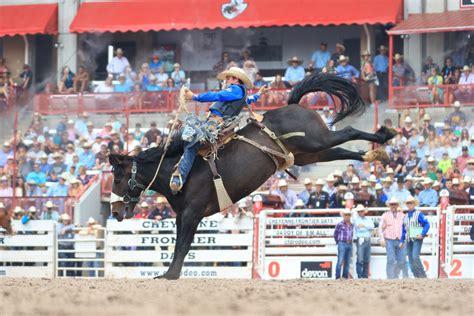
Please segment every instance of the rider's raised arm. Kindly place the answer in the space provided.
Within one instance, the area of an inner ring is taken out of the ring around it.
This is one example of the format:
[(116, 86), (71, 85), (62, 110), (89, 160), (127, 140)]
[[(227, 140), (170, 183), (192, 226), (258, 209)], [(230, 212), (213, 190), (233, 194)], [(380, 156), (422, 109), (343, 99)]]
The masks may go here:
[(228, 101), (232, 101), (240, 99), (243, 97), (243, 89), (236, 85), (232, 85), (227, 88), (223, 90), (216, 92), (211, 91), (203, 93), (196, 95), (194, 95), (192, 99), (199, 102), (212, 102), (221, 101), (223, 102)]
[(261, 94), (262, 93), (258, 92), (252, 95), (247, 96), (246, 102), (249, 107), (252, 103), (256, 103), (260, 98), (261, 96)]

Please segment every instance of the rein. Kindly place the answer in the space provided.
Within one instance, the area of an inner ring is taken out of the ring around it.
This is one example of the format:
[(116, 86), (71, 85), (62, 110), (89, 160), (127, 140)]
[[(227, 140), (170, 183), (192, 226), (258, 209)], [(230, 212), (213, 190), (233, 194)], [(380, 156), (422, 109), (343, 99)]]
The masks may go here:
[[(176, 116), (171, 127), (158, 166), (152, 179), (146, 187), (136, 181), (137, 168), (137, 164), (134, 159), (133, 162), (131, 172), (131, 177), (128, 182), (129, 191), (123, 196), (120, 196), (112, 192), (110, 198), (110, 204), (117, 202), (122, 202), (126, 204), (133, 202), (138, 203), (145, 192), (150, 189), (150, 188), (155, 181), (158, 175), (170, 144), (171, 143), (172, 133), (175, 129), (178, 124), (179, 120), (179, 115), (182, 111), (189, 112), (186, 106), (185, 91), (186, 93), (187, 89), (184, 85), (180, 91), (179, 101), (180, 105), (177, 112)], [(138, 197), (131, 197), (129, 193), (137, 187), (142, 189)]]

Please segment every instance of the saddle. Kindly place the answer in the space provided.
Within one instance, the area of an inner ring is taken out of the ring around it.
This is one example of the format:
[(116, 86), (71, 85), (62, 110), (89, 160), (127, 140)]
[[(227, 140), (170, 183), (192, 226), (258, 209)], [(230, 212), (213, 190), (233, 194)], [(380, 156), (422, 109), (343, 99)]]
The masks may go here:
[(236, 133), (236, 129), (239, 125), (239, 120), (237, 120), (224, 127), (220, 130), (218, 134), (218, 138), (215, 144), (208, 142), (203, 143), (198, 151), (198, 155), (205, 158), (217, 152), (217, 150), (223, 147), (223, 146), (231, 141)]

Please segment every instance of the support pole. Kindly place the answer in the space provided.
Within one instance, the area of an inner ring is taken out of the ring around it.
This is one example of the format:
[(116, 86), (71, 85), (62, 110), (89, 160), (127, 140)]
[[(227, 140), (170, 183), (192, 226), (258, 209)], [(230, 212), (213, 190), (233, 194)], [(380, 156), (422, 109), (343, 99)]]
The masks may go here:
[(389, 96), (389, 108), (392, 108), (393, 104), (393, 88), (392, 83), (393, 77), (393, 73), (392, 69), (393, 65), (393, 35), (389, 35), (389, 54), (388, 58), (389, 62), (389, 76), (388, 80)]

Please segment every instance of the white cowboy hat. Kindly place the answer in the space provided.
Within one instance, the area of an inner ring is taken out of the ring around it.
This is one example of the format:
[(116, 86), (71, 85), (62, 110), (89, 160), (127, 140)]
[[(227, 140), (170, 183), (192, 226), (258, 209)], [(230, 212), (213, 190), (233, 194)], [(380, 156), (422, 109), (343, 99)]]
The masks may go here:
[(413, 181), (413, 179), (412, 174), (411, 176), (410, 174), (406, 176), (404, 181), (406, 182), (407, 181)]
[(304, 185), (312, 184), (313, 183), (311, 179), (309, 178), (305, 178), (304, 181)]
[(347, 61), (347, 57), (344, 55), (340, 55), (338, 61), (341, 62)]
[(376, 183), (377, 181), (377, 180), (376, 176), (372, 174), (373, 175), (370, 175), (368, 180), (369, 182), (373, 182)]
[(297, 199), (295, 206), (298, 207), (303, 207), (305, 205), (303, 200), (301, 199)]
[(4, 204), (2, 203), (4, 202), (0, 202), (0, 209), (2, 209), (6, 208)]
[(455, 107), (461, 107), (461, 103), (459, 101), (455, 101), (453, 105)]
[(425, 140), (424, 136), (419, 136), (418, 142), (425, 142)]
[(425, 177), (422, 183), (423, 185), (428, 184), (432, 184), (432, 179), (428, 177)]
[(334, 171), (334, 176), (342, 177), (343, 173), (341, 172), (343, 171), (337, 170)]
[(294, 56), (286, 62), (290, 65), (294, 62), (298, 63), (299, 65), (303, 64), (303, 60), (301, 60), (296, 56)]
[(351, 183), (354, 184), (359, 184), (360, 182), (359, 178), (357, 176), (353, 176), (351, 180)]
[(351, 209), (346, 208), (341, 212), (342, 214), (343, 215), (348, 214), (352, 215), (352, 213)]
[(383, 182), (387, 182), (392, 183), (393, 181), (391, 177), (388, 176), (381, 181)]
[(362, 56), (370, 56), (371, 54), (368, 50), (364, 50), (361, 55)]
[(149, 206), (147, 202), (145, 201), (143, 201), (140, 205), (141, 208), (148, 208)]
[(45, 207), (48, 208), (53, 208), (54, 207), (54, 203), (53, 205), (52, 201), (48, 201), (45, 203)]
[(29, 212), (34, 213), (37, 211), (35, 206), (30, 206), (28, 210)]
[(159, 196), (158, 198), (157, 196), (156, 203), (158, 204), (165, 203), (167, 202), (166, 198)]
[(459, 185), (460, 183), (459, 179), (457, 178), (453, 178), (452, 180), (452, 184), (455, 185)]
[(368, 181), (364, 180), (361, 182), (361, 187), (368, 187), (369, 185)]
[(412, 119), (408, 116), (407, 116), (404, 121), (404, 123), (412, 123)]
[(387, 205), (395, 204), (399, 205), (399, 202), (397, 198), (395, 197), (391, 197), (389, 201), (386, 202)]
[(398, 60), (402, 58), (403, 56), (401, 54), (397, 53), (394, 55), (394, 60)]
[(14, 210), (14, 213), (18, 213), (23, 212), (23, 210), (20, 206), (16, 206)]
[(406, 203), (410, 203), (412, 202), (416, 204), (418, 203), (417, 201), (413, 196), (409, 195), (406, 199), (405, 201), (405, 205)]
[(89, 217), (88, 222), (88, 224), (95, 224), (96, 222), (96, 221), (93, 217)]
[(60, 219), (64, 221), (65, 220), (70, 220), (70, 216), (66, 213), (60, 215)]
[(317, 179), (316, 183), (315, 184), (317, 187), (318, 185), (323, 186), (324, 185), (324, 181), (321, 179)]
[(386, 174), (394, 174), (394, 172), (393, 168), (389, 167), (386, 169)]
[(353, 193), (349, 192), (346, 192), (344, 195), (344, 198), (345, 200), (352, 199), (353, 201), (354, 197)]
[(244, 70), (238, 67), (230, 67), (229, 69), (224, 71), (219, 74), (218, 73), (217, 79), (221, 80), (225, 80), (227, 76), (232, 76), (237, 78), (241, 80), (245, 86), (249, 89), (253, 89), (253, 83), (244, 71)]
[(463, 183), (470, 183), (471, 182), (471, 178), (469, 176), (465, 176), (463, 179)]
[(471, 71), (471, 68), (467, 65), (464, 66), (462, 71)]
[(427, 162), (435, 162), (435, 161), (434, 157), (430, 156), (429, 158), (428, 156)]
[(358, 204), (354, 209), (354, 211), (358, 213), (359, 212), (363, 212), (361, 211), (365, 212), (368, 211), (366, 210), (368, 209), (361, 204)]
[(438, 187), (436, 186), (440, 187), (441, 186), (440, 182), (436, 180), (433, 184), (432, 187)]
[(375, 188), (375, 190), (382, 190), (383, 188), (381, 184), (380, 183), (376, 183)]
[(288, 184), (286, 180), (284, 179), (280, 179), (277, 184), (277, 187), (281, 187), (288, 186)]
[(425, 121), (430, 121), (431, 120), (431, 116), (428, 114), (424, 114), (423, 119)]
[(334, 182), (335, 180), (334, 176), (331, 174), (327, 176), (326, 181), (329, 182)]

